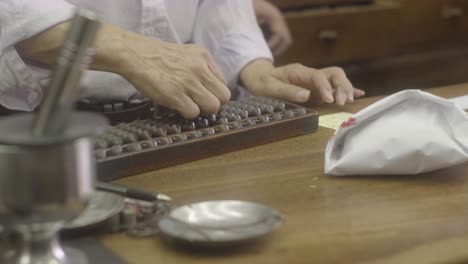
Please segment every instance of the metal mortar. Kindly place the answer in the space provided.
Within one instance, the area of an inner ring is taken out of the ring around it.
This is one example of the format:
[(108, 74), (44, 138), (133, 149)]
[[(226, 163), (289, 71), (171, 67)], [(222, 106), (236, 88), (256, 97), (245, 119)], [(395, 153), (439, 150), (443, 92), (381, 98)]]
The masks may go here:
[(2, 263), (41, 264), (64, 263), (84, 263), (82, 257), (74, 256), (75, 260), (70, 259), (61, 247), (57, 237), (58, 232), (65, 222), (78, 216), (85, 208), (94, 190), (95, 172), (95, 163), (91, 136), (102, 132), (107, 123), (105, 119), (96, 115), (85, 113), (73, 113), (70, 120), (69, 125), (63, 136), (39, 138), (31, 135), (32, 115), (17, 115), (6, 118), (0, 120), (0, 223), (5, 229), (19, 234), (21, 238), (20, 244), (16, 251), (3, 258)]

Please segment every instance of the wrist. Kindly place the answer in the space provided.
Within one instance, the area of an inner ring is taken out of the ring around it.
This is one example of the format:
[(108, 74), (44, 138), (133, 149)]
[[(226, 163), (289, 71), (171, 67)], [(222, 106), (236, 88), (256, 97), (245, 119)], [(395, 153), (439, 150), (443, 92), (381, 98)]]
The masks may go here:
[(270, 60), (261, 58), (263, 59), (256, 59), (248, 64), (241, 70), (240, 75), (240, 80), (245, 87), (254, 93), (258, 88), (261, 84), (261, 80), (266, 76), (270, 76), (274, 69), (274, 65)]

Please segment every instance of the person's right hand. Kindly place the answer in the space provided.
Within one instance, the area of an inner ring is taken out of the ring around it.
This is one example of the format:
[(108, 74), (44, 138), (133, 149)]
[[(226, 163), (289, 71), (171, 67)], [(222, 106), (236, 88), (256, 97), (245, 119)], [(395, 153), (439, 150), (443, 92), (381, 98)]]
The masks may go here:
[(221, 105), (228, 102), (231, 95), (222, 73), (215, 63), (208, 50), (196, 45), (187, 45), (168, 43), (143, 37), (125, 49), (129, 51), (126, 57), (126, 61), (119, 73), (131, 83), (144, 95), (158, 104), (178, 111), (184, 118), (191, 119), (196, 117), (201, 113), (217, 113)]
[[(153, 101), (161, 105), (178, 111), (186, 118), (195, 118), (201, 113), (214, 113), (218, 111), (221, 104), (227, 103), (230, 98), (230, 92), (226, 85), (223, 75), (206, 49), (195, 45), (186, 45), (164, 42), (135, 33), (103, 22), (101, 26), (94, 45), (95, 52), (90, 67), (94, 70), (112, 72), (120, 75), (129, 81), (139, 91)], [(53, 65), (60, 51), (64, 37), (71, 22), (68, 21), (57, 25), (37, 35), (16, 44), (15, 47), (23, 58), (40, 64)]]

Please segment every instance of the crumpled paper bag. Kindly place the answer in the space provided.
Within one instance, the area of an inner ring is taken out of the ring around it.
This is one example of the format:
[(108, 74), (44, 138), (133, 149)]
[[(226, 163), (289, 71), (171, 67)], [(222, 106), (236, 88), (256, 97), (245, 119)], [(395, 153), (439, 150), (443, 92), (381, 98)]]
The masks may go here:
[(419, 90), (406, 90), (385, 98), (355, 114), (338, 129), (328, 143), (325, 153), (325, 173), (332, 175), (379, 175), (416, 174), (435, 170), (463, 163), (468, 161), (468, 116), (460, 106), (450, 101)]

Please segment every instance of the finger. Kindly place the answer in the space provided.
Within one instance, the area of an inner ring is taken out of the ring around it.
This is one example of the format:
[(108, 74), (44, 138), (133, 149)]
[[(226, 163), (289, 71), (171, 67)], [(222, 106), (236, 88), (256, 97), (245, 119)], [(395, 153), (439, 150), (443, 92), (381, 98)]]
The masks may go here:
[(289, 101), (299, 103), (304, 103), (308, 101), (310, 97), (310, 91), (301, 87), (291, 84), (286, 83), (274, 78), (270, 78), (265, 84), (264, 91), (262, 95), (269, 96)]
[(330, 67), (328, 68), (324, 68), (323, 70), (333, 87), (337, 89), (337, 93), (339, 91), (342, 95), (343, 96), (345, 101), (349, 101), (350, 102), (354, 101), (354, 97), (353, 92), (354, 87), (346, 76), (345, 72), (341, 68), (337, 67)]
[(347, 92), (342, 86), (338, 86), (336, 89), (335, 96), (334, 94), (336, 104), (341, 106), (345, 104), (349, 97)]
[(183, 95), (181, 99), (181, 105), (176, 108), (177, 111), (186, 119), (190, 120), (195, 118), (199, 116), (201, 111), (200, 107), (189, 97), (187, 95)]
[(345, 105), (346, 101), (350, 102), (354, 102), (353, 86), (342, 69), (338, 67), (331, 67), (329, 68), (324, 68), (323, 71), (329, 80), (332, 85), (336, 90), (335, 96), (337, 105)]
[(329, 103), (334, 103), (333, 91), (332, 87), (328, 79), (323, 72), (318, 70), (306, 67), (302, 65), (297, 65), (293, 68), (295, 68), (295, 72), (290, 74), (297, 77), (291, 79), (294, 84), (301, 86), (305, 86), (315, 94), (319, 93), (319, 96), (324, 102)]
[(365, 91), (355, 88), (353, 90), (353, 94), (355, 98), (361, 97), (365, 95)]
[(210, 92), (218, 99), (221, 104), (225, 104), (229, 102), (231, 95), (231, 93), (229, 89), (226, 85), (226, 84), (222, 82), (217, 78), (215, 76), (212, 72), (208, 71), (204, 74), (204, 76), (201, 80), (201, 82), (206, 89)]
[(208, 67), (212, 73), (216, 76), (217, 79), (226, 85), (227, 83), (224, 77), (224, 75), (211, 56), (212, 55), (208, 55), (207, 60), (208, 58)]
[(198, 106), (200, 110), (200, 112), (209, 114), (218, 112), (221, 105), (221, 104), (218, 98), (207, 89), (202, 83), (198, 83), (197, 85), (193, 85), (189, 91), (188, 92), (190, 97)]
[(190, 120), (195, 118), (200, 115), (200, 109), (198, 106), (187, 94), (183, 93), (184, 94), (179, 94), (172, 96), (163, 97), (163, 96), (159, 97), (155, 102), (160, 105), (173, 109), (177, 111), (185, 118)]

